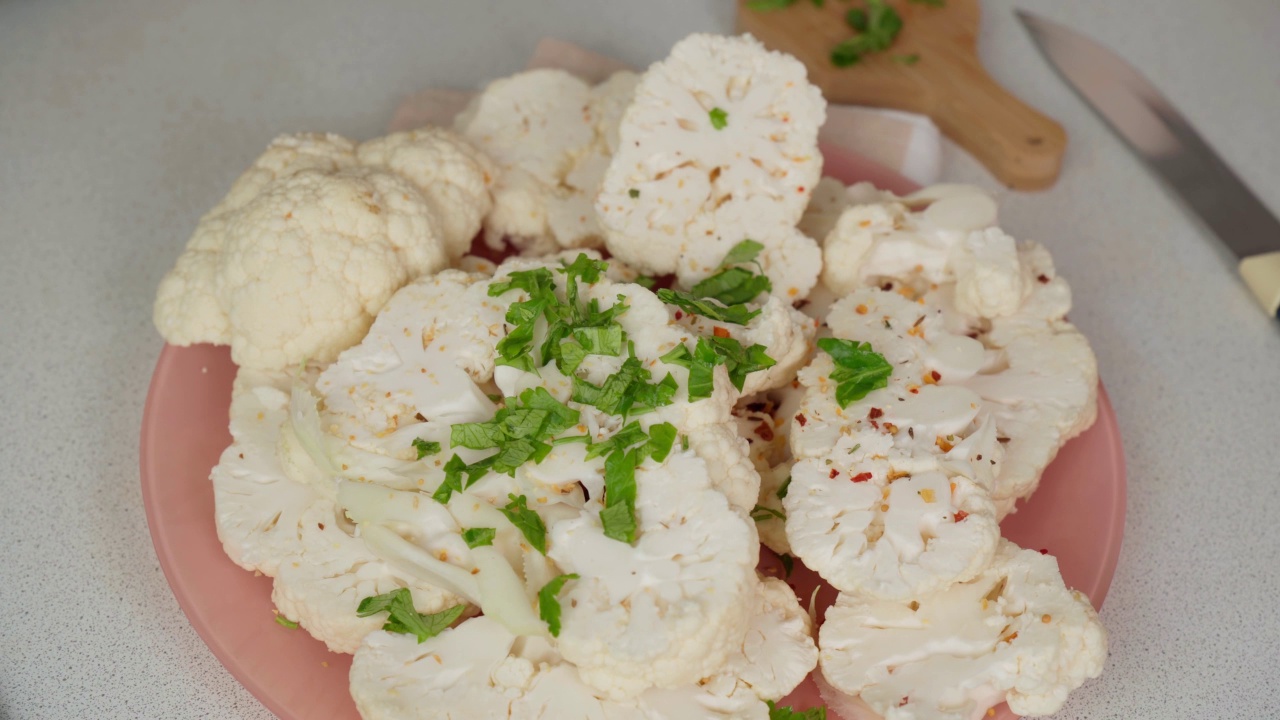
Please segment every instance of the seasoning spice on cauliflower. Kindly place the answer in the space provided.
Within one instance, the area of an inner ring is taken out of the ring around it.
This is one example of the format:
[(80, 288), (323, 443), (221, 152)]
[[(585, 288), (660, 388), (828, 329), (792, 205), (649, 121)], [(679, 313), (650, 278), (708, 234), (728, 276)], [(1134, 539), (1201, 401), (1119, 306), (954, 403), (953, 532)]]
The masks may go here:
[[(157, 327), (168, 342), (178, 345), (206, 342), (231, 345), (234, 362), (243, 367), (283, 369), (305, 361), (326, 363), (360, 339), (386, 300), (411, 278), (443, 268), (462, 251), (456, 238), (474, 234), (488, 203), (481, 158), (442, 130), (425, 137), (392, 139), (389, 143), (415, 146), (418, 158), (450, 162), (449, 176), (463, 182), (446, 188), (437, 183), (419, 186), (417, 182), (442, 179), (438, 173), (419, 168), (411, 178), (388, 169), (363, 165), (352, 142), (334, 135), (305, 134), (278, 138), (234, 185), (224, 200), (201, 219), (184, 253), (159, 287), (153, 315)], [(406, 168), (415, 162), (407, 150), (399, 160), (389, 151), (380, 160)], [(431, 152), (432, 144), (449, 144), (447, 151)]]
[(843, 692), (857, 697), (885, 720), (971, 720), (1005, 700), (1016, 715), (1051, 715), (1060, 709), (1070, 691), (1100, 674), (1106, 657), (1106, 634), (1087, 598), (1066, 588), (1053, 558), (1003, 540), (992, 564), (976, 577), (938, 592), (900, 601), (876, 601), (843, 592), (828, 610), (820, 634), (821, 673), (829, 684)]
[[(941, 314), (931, 328), (918, 328), (906, 345), (932, 346), (933, 358), (909, 368), (920, 383), (978, 396), (981, 419), (991, 418), (1004, 452), (991, 492), (1001, 518), (1012, 510), (1017, 499), (1028, 497), (1062, 445), (1088, 428), (1096, 418), (1097, 364), (1086, 339), (1065, 319), (1071, 305), (1070, 287), (1056, 274), (1049, 252), (1035, 243), (1018, 244), (994, 226), (995, 204), (976, 189), (965, 186), (942, 186), (921, 191), (911, 202), (929, 202), (922, 210), (912, 211), (899, 202), (849, 207), (828, 237), (824, 282), (848, 292), (874, 286), (891, 290), (865, 303), (866, 314), (843, 313), (842, 320), (831, 319), (833, 330), (875, 345), (879, 338), (901, 336), (903, 325), (925, 315)], [(936, 379), (918, 374), (926, 369), (939, 373)]]
[(792, 57), (767, 50), (754, 38), (693, 35), (676, 44), (667, 60), (654, 64), (642, 77), (620, 127), (620, 145), (609, 166), (595, 206), (606, 234), (606, 246), (615, 257), (642, 271), (657, 274), (675, 273), (685, 288), (711, 275), (728, 250), (747, 238), (765, 246), (759, 260), (777, 296), (789, 302), (804, 298), (816, 281), (821, 259), (816, 243), (795, 229), (821, 172), (821, 158), (817, 148), (817, 132), (825, 117), (825, 104), (818, 89), (807, 81), (804, 66)]
[(617, 127), (623, 111), (630, 102), (638, 76), (622, 70), (595, 87), (562, 70), (540, 69), (521, 73), (491, 82), (455, 120), (455, 128), (492, 157), (498, 166), (493, 212), (485, 219), (486, 242), (499, 250), (505, 237), (529, 254), (542, 255), (560, 248), (592, 247), (601, 244), (601, 234), (592, 203), (610, 158), (617, 147)]

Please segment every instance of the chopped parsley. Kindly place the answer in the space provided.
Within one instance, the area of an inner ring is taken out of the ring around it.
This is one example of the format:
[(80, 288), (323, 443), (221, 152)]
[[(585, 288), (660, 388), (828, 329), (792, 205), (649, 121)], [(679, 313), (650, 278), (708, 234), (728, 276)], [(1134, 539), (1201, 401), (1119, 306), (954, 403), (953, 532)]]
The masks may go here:
[(540, 516), (534, 511), (527, 507), (527, 498), (523, 495), (517, 496), (509, 493), (509, 503), (499, 510), (521, 532), (530, 545), (544, 555), (546, 554), (546, 527)]
[(547, 623), (550, 634), (554, 637), (558, 637), (561, 627), (560, 617), (561, 613), (561, 606), (557, 597), (568, 581), (579, 579), (579, 575), (572, 573), (559, 575), (551, 580), (539, 590), (537, 594), (538, 598), (539, 614), (542, 620)]
[(678, 385), (670, 373), (658, 383), (649, 383), (652, 375), (636, 357), (629, 357), (616, 372), (611, 375), (599, 386), (577, 377), (573, 377), (571, 401), (591, 405), (608, 414), (624, 416), (643, 413), (672, 403)]
[(752, 319), (760, 314), (760, 309), (753, 310), (741, 304), (729, 305), (708, 299), (700, 298), (691, 293), (666, 289), (659, 289), (656, 293), (659, 299), (666, 303), (677, 306), (686, 312), (702, 316), (716, 321), (739, 325), (745, 325)]
[(439, 442), (427, 441), (420, 437), (415, 439), (411, 442), (417, 453), (417, 459), (421, 460), (425, 457), (437, 454), (441, 451), (441, 446)]
[(384, 611), (388, 613), (388, 618), (382, 629), (390, 632), (415, 635), (420, 643), (437, 635), (447, 628), (461, 616), (466, 606), (460, 604), (439, 612), (430, 614), (418, 613), (414, 607), (410, 590), (406, 588), (400, 588), (392, 592), (365, 598), (360, 603), (356, 611), (359, 617), (368, 617)]
[(722, 260), (718, 267), (725, 267), (745, 263), (754, 262), (760, 253), (764, 248), (763, 244), (749, 239), (745, 239), (734, 245)]
[(766, 354), (766, 347), (757, 343), (745, 349), (736, 339), (720, 337), (700, 337), (691, 353), (685, 345), (678, 345), (660, 358), (664, 362), (681, 366), (689, 369), (688, 393), (690, 401), (711, 397), (714, 387), (714, 368), (718, 365), (726, 365), (730, 379), (736, 388), (742, 390), (747, 374), (773, 366), (777, 362)]
[(789, 475), (781, 485), (776, 492), (776, 497), (781, 500), (787, 496), (792, 479)]
[[(561, 403), (544, 388), (536, 387), (524, 390), (518, 398), (507, 398), (504, 406), (498, 410), (493, 419), (486, 421), (454, 424), (451, 428), (451, 445), (474, 449), (498, 449), (497, 453), (475, 464), (458, 466), (462, 461), (456, 455), (445, 466), (447, 484), (451, 469), (456, 473), (478, 468), (513, 475), (516, 468), (531, 459), (540, 462), (551, 450), (548, 440), (579, 422), (580, 412)], [(452, 490), (459, 490), (473, 483), (479, 477), (474, 477), (464, 486), (454, 486)]]
[(496, 535), (496, 528), (477, 527), (465, 529), (462, 533), (462, 538), (469, 548), (473, 548), (492, 545)]
[(903, 23), (901, 16), (883, 0), (867, 0), (866, 8), (853, 8), (846, 13), (845, 22), (858, 34), (840, 43), (831, 51), (831, 62), (838, 67), (847, 67), (855, 64), (861, 60), (863, 56), (888, 49), (892, 44), (901, 30)]
[(773, 701), (767, 701), (769, 712), (769, 720), (826, 720), (827, 716), (826, 712), (826, 708), (821, 706), (802, 711), (795, 711), (789, 706), (777, 707)]
[(843, 408), (853, 402), (861, 399), (874, 390), (886, 387), (893, 368), (883, 356), (875, 352), (869, 343), (831, 338), (822, 338), (817, 341), (818, 348), (832, 357), (836, 367), (830, 378), (837, 383), (836, 398), (839, 405)]
[(755, 522), (761, 522), (773, 519), (786, 520), (786, 516), (783, 512), (757, 504), (751, 511), (750, 516)]
[(717, 130), (721, 130), (727, 127), (727, 112), (721, 108), (715, 107), (708, 112), (711, 125)]
[(647, 289), (652, 289), (656, 284), (656, 280), (652, 276), (640, 275), (634, 281), (635, 284)]
[(297, 629), (300, 625), (296, 622), (292, 621), (281, 615), (277, 614), (274, 619), (277, 624), (287, 629)]
[(635, 471), (641, 460), (639, 451), (634, 449), (629, 451), (616, 450), (607, 457), (605, 463), (605, 507), (600, 514), (603, 532), (608, 537), (630, 544), (635, 542), (637, 530), (635, 507), (637, 491)]
[(631, 188), (627, 191), (630, 198), (635, 199), (640, 197), (640, 191), (635, 188)]

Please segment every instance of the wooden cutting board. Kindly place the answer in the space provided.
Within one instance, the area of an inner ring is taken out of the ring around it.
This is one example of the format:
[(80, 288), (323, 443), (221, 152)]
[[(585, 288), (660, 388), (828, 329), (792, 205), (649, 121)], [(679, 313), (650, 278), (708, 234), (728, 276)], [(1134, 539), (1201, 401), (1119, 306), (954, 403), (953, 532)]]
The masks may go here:
[[(899, 109), (928, 115), (945, 134), (981, 161), (998, 179), (1013, 189), (1032, 190), (1050, 187), (1059, 174), (1067, 136), (1060, 124), (1012, 96), (989, 76), (976, 55), (980, 13), (979, 0), (946, 0), (942, 8), (905, 0), (886, 0), (902, 16), (904, 26), (889, 50), (868, 55), (852, 67), (838, 68), (829, 60), (832, 48), (855, 33), (843, 19), (850, 8), (865, 6), (863, 0), (825, 0), (820, 8), (808, 0), (800, 0), (781, 10), (762, 12), (745, 8), (746, 0), (739, 0), (738, 31), (749, 32), (771, 48), (789, 53), (806, 63), (811, 80), (821, 88), (829, 102)], [(910, 64), (893, 60), (917, 54), (918, 60)]]

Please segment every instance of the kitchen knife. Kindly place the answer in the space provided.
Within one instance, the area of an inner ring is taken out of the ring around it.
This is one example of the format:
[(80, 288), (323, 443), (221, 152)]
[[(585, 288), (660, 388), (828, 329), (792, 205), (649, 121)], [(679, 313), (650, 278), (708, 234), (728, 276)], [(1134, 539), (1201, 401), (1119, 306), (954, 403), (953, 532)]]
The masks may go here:
[(1052, 66), (1173, 191), (1200, 218), (1239, 259), (1239, 272), (1266, 311), (1280, 319), (1280, 222), (1147, 79), (1113, 51), (1072, 30), (1019, 9), (1016, 13)]

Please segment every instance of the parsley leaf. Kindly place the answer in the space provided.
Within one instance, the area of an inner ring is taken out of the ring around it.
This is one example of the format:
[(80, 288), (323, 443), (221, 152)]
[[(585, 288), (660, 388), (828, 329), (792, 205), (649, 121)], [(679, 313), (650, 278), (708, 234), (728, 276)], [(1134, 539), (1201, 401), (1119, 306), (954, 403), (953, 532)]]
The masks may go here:
[(715, 107), (708, 112), (711, 125), (717, 130), (721, 130), (727, 127), (727, 112), (721, 108)]
[(683, 345), (678, 345), (659, 359), (664, 362), (689, 368), (688, 393), (690, 401), (710, 397), (714, 389), (714, 368), (718, 365), (726, 365), (730, 379), (736, 388), (742, 389), (747, 375), (773, 366), (777, 362), (767, 354), (765, 346), (757, 344), (744, 348), (740, 342), (731, 338), (715, 337), (700, 337), (692, 353)]
[(561, 613), (561, 606), (557, 597), (568, 581), (579, 579), (579, 575), (574, 573), (558, 575), (544, 585), (538, 592), (538, 598), (539, 614), (542, 620), (547, 623), (550, 634), (554, 637), (558, 637), (561, 627), (560, 617)]
[(635, 470), (640, 460), (638, 450), (626, 451), (616, 450), (605, 459), (605, 509), (600, 516), (605, 536), (627, 543), (634, 543), (636, 536), (635, 502), (637, 493)]
[(451, 498), (453, 492), (462, 491), (462, 475), (467, 469), (467, 463), (455, 453), (444, 466), (445, 478), (433, 493), (432, 498), (442, 504), (447, 504)]
[(762, 292), (768, 292), (773, 288), (768, 276), (754, 274), (748, 269), (733, 267), (721, 271), (700, 281), (692, 286), (690, 293), (696, 297), (713, 299), (730, 306), (737, 305), (752, 301)]
[(452, 446), (459, 446), (474, 449), (485, 449), (498, 447), (506, 437), (500, 421), (492, 420), (490, 421), (454, 424), (451, 428), (450, 442)]
[(652, 376), (637, 357), (628, 357), (617, 372), (609, 376), (600, 387), (575, 376), (572, 381), (572, 400), (587, 405), (591, 405), (608, 414), (624, 416), (632, 411), (645, 412), (655, 408), (671, 404), (676, 387), (675, 381), (669, 375), (656, 385), (648, 382)]
[(746, 263), (755, 261), (759, 254), (764, 249), (764, 245), (756, 241), (748, 239), (744, 239), (732, 247), (722, 260), (718, 267), (726, 267), (738, 264)]
[(437, 635), (447, 628), (461, 616), (466, 606), (460, 604), (439, 612), (430, 614), (419, 614), (414, 607), (410, 590), (406, 588), (400, 588), (392, 592), (365, 598), (361, 601), (357, 609), (358, 617), (368, 617), (384, 611), (388, 613), (388, 618), (382, 629), (391, 632), (416, 635), (419, 643)]
[(635, 188), (629, 188), (628, 193), (629, 197), (633, 199), (640, 197), (640, 191)]
[(716, 354), (723, 358), (731, 381), (738, 390), (743, 390), (746, 375), (771, 367), (776, 364), (775, 360), (767, 355), (765, 346), (756, 343), (745, 349), (740, 342), (731, 338), (717, 337), (699, 339), (710, 344)]
[(781, 500), (787, 496), (792, 479), (789, 475), (783, 482), (776, 492), (776, 497)]
[(761, 522), (776, 518), (785, 521), (787, 516), (783, 512), (757, 504), (751, 511), (750, 516), (755, 522)]
[(689, 293), (667, 289), (660, 289), (655, 293), (663, 302), (677, 306), (687, 312), (709, 318), (713, 320), (739, 325), (745, 325), (752, 319), (760, 314), (760, 309), (752, 310), (743, 305), (725, 305), (706, 299), (701, 299)]
[(785, 573), (785, 577), (789, 577), (793, 574), (795, 558), (789, 554), (783, 553), (778, 555), (779, 560), (783, 567)]
[(411, 442), (417, 453), (417, 459), (420, 460), (428, 456), (438, 454), (441, 450), (441, 446), (439, 442), (427, 441), (420, 437), (415, 439)]
[(855, 30), (858, 34), (838, 44), (831, 52), (831, 62), (838, 67), (848, 67), (860, 61), (864, 55), (882, 51), (890, 47), (901, 30), (903, 22), (897, 11), (882, 0), (868, 0), (866, 9), (855, 8), (848, 11), (845, 18), (848, 25)]
[(644, 275), (640, 275), (632, 282), (646, 289), (652, 289), (656, 284), (656, 279), (653, 277)]
[(659, 463), (665, 461), (673, 446), (677, 432), (675, 426), (665, 422), (652, 426), (649, 431), (649, 438), (643, 451)]
[(869, 343), (831, 338), (822, 338), (817, 341), (818, 347), (832, 357), (837, 368), (831, 373), (831, 379), (837, 382), (836, 398), (839, 405), (843, 408), (855, 401), (860, 400), (874, 390), (887, 387), (888, 379), (892, 373), (892, 367), (883, 356), (873, 351)]
[(496, 528), (477, 527), (466, 529), (462, 532), (462, 538), (469, 548), (473, 548), (492, 545), (496, 535)]
[(530, 545), (544, 555), (546, 554), (546, 527), (540, 516), (534, 511), (527, 507), (527, 498), (523, 495), (517, 496), (509, 493), (509, 504), (499, 509), (516, 528), (520, 530)]
[(825, 707), (817, 707), (802, 711), (795, 711), (789, 706), (777, 707), (773, 701), (767, 701), (769, 712), (769, 720), (826, 720), (827, 716)]

